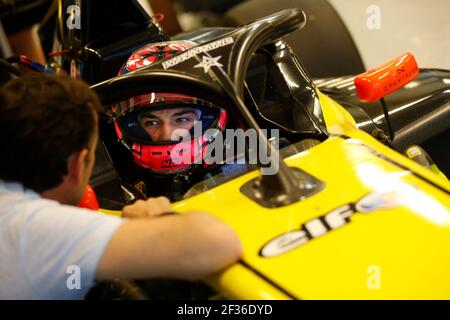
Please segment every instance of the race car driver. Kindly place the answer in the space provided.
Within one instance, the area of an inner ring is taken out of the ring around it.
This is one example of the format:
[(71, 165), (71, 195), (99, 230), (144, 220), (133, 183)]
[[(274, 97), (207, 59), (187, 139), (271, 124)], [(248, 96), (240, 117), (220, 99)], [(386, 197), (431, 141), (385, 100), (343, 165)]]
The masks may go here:
[(99, 214), (94, 211), (74, 207), (80, 200), (88, 183), (93, 167), (98, 136), (97, 128), (99, 104), (98, 98), (84, 83), (70, 79), (40, 75), (31, 75), (12, 80), (0, 89), (0, 146), (3, 151), (0, 160), (0, 255), (2, 259), (0, 266), (0, 299), (82, 299), (96, 281), (118, 278), (127, 279), (163, 278), (198, 279), (224, 268), (236, 261), (241, 253), (240, 242), (232, 230), (212, 216), (197, 211), (181, 215), (157, 215), (173, 211), (165, 199), (152, 199), (148, 201), (139, 201), (123, 210), (124, 214), (137, 219), (124, 219)]
[[(198, 97), (190, 96), (174, 92), (153, 92), (150, 88), (148, 92), (111, 105), (111, 112), (115, 133), (118, 139), (131, 153), (133, 162), (137, 165), (138, 171), (136, 175), (130, 179), (134, 189), (139, 189), (143, 197), (161, 195), (167, 196), (174, 200), (178, 200), (189, 187), (203, 179), (206, 171), (212, 167), (202, 161), (207, 153), (210, 138), (206, 137), (205, 132), (209, 130), (218, 134), (223, 132), (225, 127), (229, 127), (231, 121), (226, 110), (222, 107)], [(118, 75), (122, 75), (149, 65), (159, 62), (163, 59), (191, 48), (196, 44), (186, 41), (168, 41), (168, 42), (149, 44), (135, 51), (121, 69)], [(128, 169), (122, 176), (130, 176)]]

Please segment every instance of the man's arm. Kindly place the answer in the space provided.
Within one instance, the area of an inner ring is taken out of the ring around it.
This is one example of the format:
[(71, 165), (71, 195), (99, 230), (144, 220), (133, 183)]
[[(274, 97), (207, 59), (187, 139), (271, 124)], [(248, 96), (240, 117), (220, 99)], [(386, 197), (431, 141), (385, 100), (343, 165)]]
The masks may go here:
[(113, 236), (108, 245), (99, 263), (96, 274), (96, 280), (109, 280), (115, 278), (141, 279), (150, 278), (175, 278), (189, 280), (198, 280), (212, 273), (219, 271), (235, 262), (240, 257), (242, 250), (240, 242), (234, 231), (229, 227), (214, 217), (204, 213), (194, 212), (189, 214), (166, 216), (158, 218), (131, 219), (123, 223)]

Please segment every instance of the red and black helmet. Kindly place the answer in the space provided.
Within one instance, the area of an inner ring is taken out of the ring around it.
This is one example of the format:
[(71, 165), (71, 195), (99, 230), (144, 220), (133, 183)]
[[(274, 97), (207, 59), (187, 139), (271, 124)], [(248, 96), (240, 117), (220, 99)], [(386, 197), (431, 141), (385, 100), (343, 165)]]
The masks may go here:
[(119, 75), (134, 71), (146, 66), (150, 65), (161, 60), (172, 56), (180, 52), (185, 51), (195, 46), (195, 43), (187, 41), (183, 41), (171, 41), (156, 43), (149, 44), (133, 52), (119, 72)]
[[(131, 151), (135, 162), (140, 167), (157, 173), (170, 174), (189, 171), (195, 166), (204, 167), (202, 160), (206, 154), (209, 142), (204, 134), (207, 129), (216, 129), (216, 132), (220, 132), (225, 128), (227, 121), (227, 113), (224, 109), (205, 100), (173, 92), (155, 93), (149, 87), (149, 92), (112, 105), (115, 130), (120, 142)], [(171, 41), (166, 42), (150, 44), (134, 52), (120, 71), (118, 75), (127, 73), (157, 62), (163, 59), (192, 48), (195, 44), (185, 41)], [(173, 128), (177, 129), (168, 135)]]

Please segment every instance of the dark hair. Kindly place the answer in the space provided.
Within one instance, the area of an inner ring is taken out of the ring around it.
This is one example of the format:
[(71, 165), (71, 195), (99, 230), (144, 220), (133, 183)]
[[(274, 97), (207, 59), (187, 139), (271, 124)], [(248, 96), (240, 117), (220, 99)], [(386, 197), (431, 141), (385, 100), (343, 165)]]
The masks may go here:
[(5, 84), (0, 90), (0, 179), (7, 181), (16, 181), (37, 192), (48, 190), (60, 184), (68, 171), (67, 162), (70, 155), (85, 148), (90, 148), (89, 144), (97, 127), (95, 115), (100, 109), (99, 97), (84, 82), (60, 76), (50, 76), (39, 74), (33, 74), (14, 79)]

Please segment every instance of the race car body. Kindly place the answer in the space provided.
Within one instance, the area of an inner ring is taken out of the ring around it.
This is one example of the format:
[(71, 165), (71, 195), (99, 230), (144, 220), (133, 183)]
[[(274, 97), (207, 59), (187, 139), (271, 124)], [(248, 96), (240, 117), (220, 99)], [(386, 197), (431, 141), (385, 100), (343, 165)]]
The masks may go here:
[(372, 137), (357, 130), (354, 123), (341, 107), (323, 95), (321, 101), (328, 127), (336, 131), (325, 142), (306, 151), (286, 158), (287, 165), (303, 170), (325, 184), (324, 189), (316, 194), (295, 204), (280, 208), (265, 208), (250, 199), (240, 192), (242, 186), (257, 177), (257, 173), (251, 173), (184, 201), (175, 207), (180, 210), (205, 208), (235, 228), (243, 242), (244, 254), (241, 262), (210, 280), (215, 288), (235, 298), (254, 299), (431, 299), (448, 298), (450, 279), (447, 272), (450, 261), (445, 249), (450, 243), (449, 184), (425, 169), (375, 141)]

